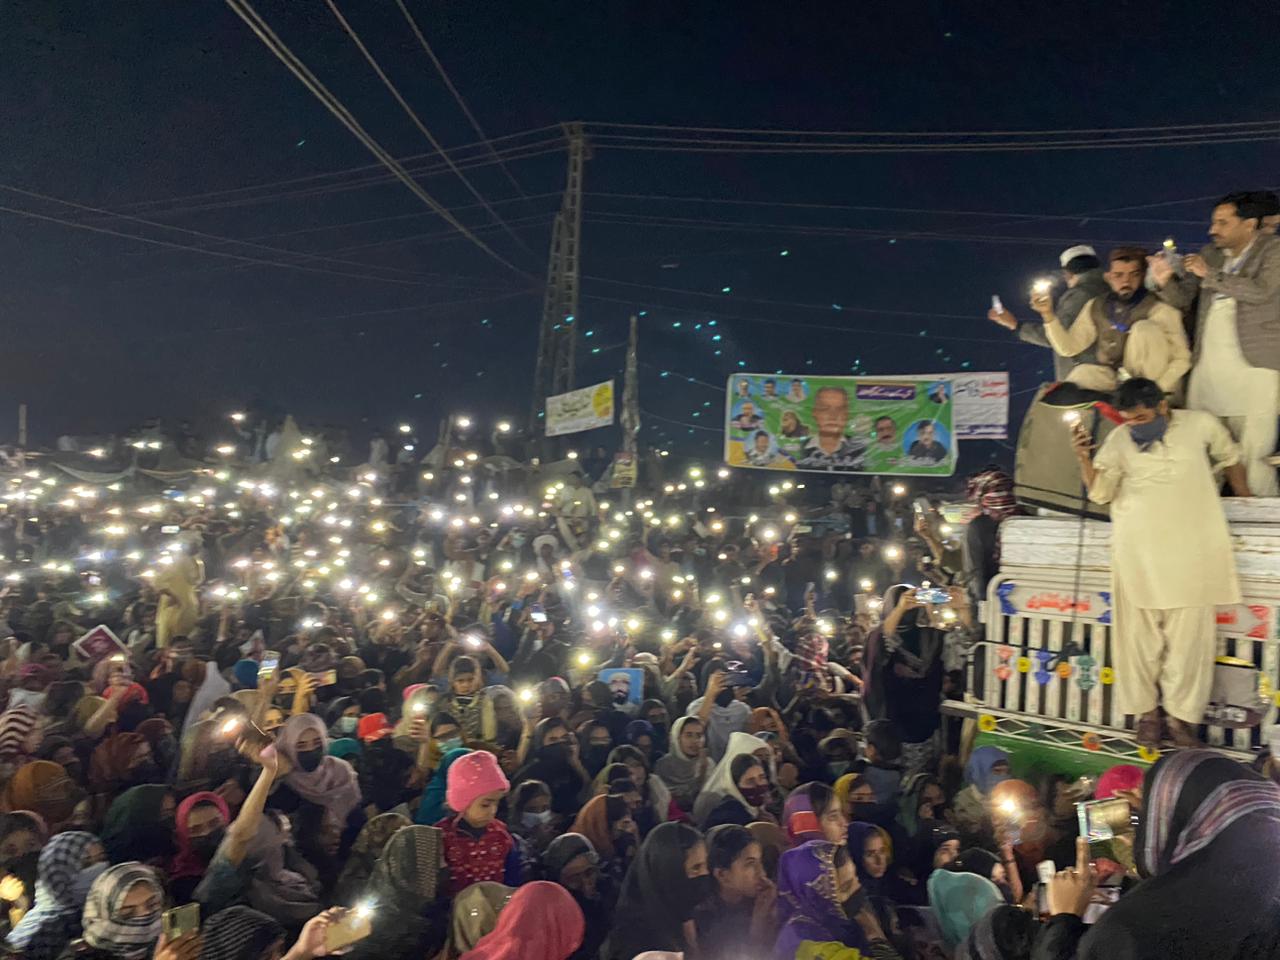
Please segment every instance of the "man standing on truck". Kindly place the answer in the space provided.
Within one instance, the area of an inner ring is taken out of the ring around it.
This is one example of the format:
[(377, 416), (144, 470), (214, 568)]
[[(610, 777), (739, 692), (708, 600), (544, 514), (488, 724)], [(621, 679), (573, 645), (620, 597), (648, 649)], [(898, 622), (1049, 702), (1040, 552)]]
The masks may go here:
[(1167, 717), (1168, 736), (1177, 747), (1202, 746), (1194, 729), (1201, 723), (1210, 696), (1216, 649), (1216, 606), (1242, 602), (1229, 533), (1213, 469), (1222, 468), (1235, 496), (1250, 496), (1240, 450), (1218, 418), (1201, 411), (1171, 410), (1162, 387), (1151, 380), (1136, 378), (1121, 383), (1114, 402), (1126, 425), (1110, 433), (1094, 458), (1090, 438), (1078, 421), (1072, 427), (1072, 442), (1091, 501), (1111, 504), (1111, 551), (1113, 626), (1113, 662), (1120, 707), (1138, 718), (1136, 739), (1140, 745), (1157, 748), (1162, 740), (1161, 705)]

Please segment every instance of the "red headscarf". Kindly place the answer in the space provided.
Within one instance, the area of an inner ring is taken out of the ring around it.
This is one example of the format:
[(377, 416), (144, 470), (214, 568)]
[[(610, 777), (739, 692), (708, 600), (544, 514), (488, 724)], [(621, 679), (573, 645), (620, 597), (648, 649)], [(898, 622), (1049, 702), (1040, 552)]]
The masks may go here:
[(225, 800), (217, 794), (209, 791), (203, 791), (192, 794), (182, 801), (177, 808), (175, 821), (178, 850), (169, 871), (170, 880), (202, 876), (208, 866), (192, 848), (187, 821), (192, 810), (197, 804), (210, 803), (219, 810), (225, 822), (230, 823), (230, 812)]
[(581, 909), (565, 888), (548, 881), (534, 881), (520, 887), (499, 914), (496, 928), (480, 940), (474, 949), (462, 955), (461, 960), (565, 960), (581, 945), (585, 931), (585, 920)]

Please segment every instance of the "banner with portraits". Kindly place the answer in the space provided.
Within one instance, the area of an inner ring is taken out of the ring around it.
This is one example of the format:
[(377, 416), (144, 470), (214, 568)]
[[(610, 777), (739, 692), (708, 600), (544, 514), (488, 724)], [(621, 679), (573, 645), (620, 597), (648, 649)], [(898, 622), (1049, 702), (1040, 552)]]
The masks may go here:
[(725, 462), (734, 466), (790, 471), (917, 476), (949, 476), (955, 471), (954, 388), (947, 376), (849, 377), (793, 376), (742, 373), (729, 377), (725, 421)]

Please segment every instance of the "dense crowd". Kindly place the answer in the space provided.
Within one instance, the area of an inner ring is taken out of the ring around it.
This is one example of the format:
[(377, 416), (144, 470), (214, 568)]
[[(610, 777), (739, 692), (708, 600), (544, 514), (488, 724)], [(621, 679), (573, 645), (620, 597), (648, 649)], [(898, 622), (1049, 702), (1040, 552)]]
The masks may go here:
[[(762, 486), (724, 468), (643, 469), (638, 490), (608, 490), (604, 456), (498, 471), (493, 450), (448, 433), (428, 471), (413, 457), (394, 465), (384, 442), (354, 471), (313, 456), (316, 441), (287, 426), (268, 457), (227, 448), (220, 463), (147, 464), (106, 472), (107, 451), (11, 460), (0, 501), (6, 707), (0, 718), (0, 883), (6, 948), (31, 960), (155, 957), (159, 960), (302, 960), (337, 953), (380, 960), (608, 960), (676, 956), (713, 959), (1263, 957), (1280, 951), (1280, 788), (1211, 751), (1180, 751), (1146, 771), (1120, 765), (1099, 778), (1013, 778), (1016, 760), (943, 721), (943, 701), (963, 696), (965, 654), (979, 636), (974, 607), (998, 561), (998, 527), (1014, 509), (1009, 478), (994, 468), (973, 479), (965, 517), (949, 522), (898, 483)], [(1079, 839), (1077, 802), (1117, 796), (1131, 804), (1137, 829), (1100, 846)], [(155, 425), (119, 449), (159, 455), (175, 441)]]

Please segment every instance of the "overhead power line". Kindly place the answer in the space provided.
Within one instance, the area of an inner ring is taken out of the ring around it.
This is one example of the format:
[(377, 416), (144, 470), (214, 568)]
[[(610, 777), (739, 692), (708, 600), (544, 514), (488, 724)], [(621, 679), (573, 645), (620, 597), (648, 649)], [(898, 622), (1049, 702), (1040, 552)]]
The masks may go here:
[[(154, 216), (167, 216), (227, 209), (264, 203), (324, 196), (378, 187), (398, 182), (397, 176), (383, 172), (343, 182), (300, 188), (294, 190), (237, 197), (163, 209), (145, 211)], [(507, 153), (508, 160), (521, 160), (563, 152), (566, 146), (562, 137), (532, 145), (518, 152), (514, 150)], [(442, 163), (434, 166), (407, 170), (413, 176), (424, 179), (443, 174), (448, 170)], [(471, 161), (458, 163), (463, 170), (494, 164), (487, 156)]]
[(486, 254), (520, 276), (530, 279), (529, 275), (498, 253), (461, 223), (442, 205), (431, 196), (410, 176), (393, 156), (367, 133), (356, 119), (288, 48), (259, 16), (247, 0), (227, 0), (228, 4), (270, 50), (326, 107), (357, 138), (423, 202)]
[[(136, 210), (169, 204), (249, 193), (258, 190), (266, 190), (335, 178), (341, 178), (385, 170), (383, 164), (375, 163), (255, 184), (160, 199), (144, 200), (122, 205), (122, 209)], [(463, 168), (474, 159), (464, 155), (480, 149), (488, 149), (491, 158), (496, 151), (492, 144), (521, 140), (536, 134), (551, 135), (553, 142), (564, 144), (561, 125), (553, 124), (498, 137), (486, 143), (470, 143), (451, 148), (447, 151)], [(434, 157), (434, 151), (399, 158), (402, 164), (415, 173), (423, 172), (411, 167), (413, 163)], [(503, 152), (522, 148), (525, 144), (512, 144), (503, 148)], [(393, 175), (381, 172), (378, 179), (393, 180)]]
[(1218, 123), (1106, 128), (1079, 128), (1024, 130), (939, 131), (854, 131), (748, 128), (627, 123), (602, 121), (584, 122), (587, 127), (595, 128), (671, 131), (682, 133), (708, 133), (773, 136), (941, 138), (950, 137), (994, 137), (1080, 135), (1159, 133), (1168, 132), (1244, 129), (1278, 124), (1280, 119)]
[(509, 169), (493, 150), (492, 143), (487, 137), (465, 100), (453, 83), (443, 65), (434, 52), (418, 24), (402, 0), (395, 0), (400, 10), (416, 38), (481, 142), (488, 146), (494, 159), (513, 186), (523, 199), (527, 194)]
[(1105, 139), (967, 142), (942, 143), (874, 142), (827, 143), (819, 142), (779, 142), (699, 138), (660, 138), (592, 133), (593, 147), (639, 151), (776, 155), (858, 155), (1039, 152), (1219, 145), (1234, 143), (1272, 142), (1280, 139), (1280, 125), (1265, 130), (1229, 132), (1210, 136), (1198, 134)]
[[(792, 236), (847, 237), (857, 239), (903, 239), (977, 243), (1067, 245), (1078, 242), (1080, 237), (1051, 237), (955, 233), (951, 232), (914, 230), (910, 232), (793, 224), (764, 224), (745, 222), (603, 213), (597, 213), (585, 218), (590, 222), (602, 224), (717, 232), (773, 233)], [(1149, 239), (1113, 239), (1106, 242), (1129, 245), (1151, 244)]]
[(419, 131), (442, 158), (448, 167), (489, 214), (497, 224), (501, 225), (510, 238), (527, 253), (532, 253), (522, 239), (513, 232), (469, 179), (465, 176), (390, 79), (333, 0), (324, 0), (330, 10), (400, 107)]
[(299, 270), (307, 272), (339, 275), (358, 279), (377, 280), (383, 282), (405, 283), (410, 281), (397, 281), (389, 278), (346, 273), (294, 263), (287, 263), (246, 256), (147, 237), (21, 209), (0, 205), (0, 212), (45, 222), (54, 223), (85, 231), (127, 239), (172, 249), (202, 254), (245, 263)]
[[(322, 255), (305, 253), (168, 225), (125, 214), (121, 214), (102, 208), (95, 207), (0, 183), (0, 189), (23, 196), (142, 225), (218, 242), (224, 244), (241, 245), (248, 248), (309, 261), (335, 263), (367, 269), (382, 269), (404, 274), (405, 271)], [(319, 272), (326, 272), (341, 276), (404, 284), (418, 284), (422, 280), (412, 274), (405, 274), (410, 279), (399, 279), (314, 268)], [(293, 264), (270, 261), (251, 261), (271, 264), (277, 266), (292, 266)], [(216, 252), (205, 248), (192, 248), (208, 253)]]
[(942, 216), (1048, 220), (1071, 220), (1085, 218), (1102, 222), (1141, 223), (1203, 225), (1203, 219), (1187, 220), (1130, 218), (1097, 216), (1068, 213), (1040, 213), (899, 207), (762, 200), (749, 200), (737, 198), (702, 197), (674, 195), (588, 192), (589, 197), (635, 201), (779, 208), (822, 211), (885, 213)]

